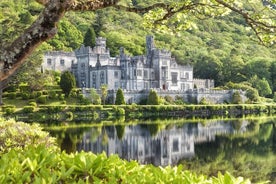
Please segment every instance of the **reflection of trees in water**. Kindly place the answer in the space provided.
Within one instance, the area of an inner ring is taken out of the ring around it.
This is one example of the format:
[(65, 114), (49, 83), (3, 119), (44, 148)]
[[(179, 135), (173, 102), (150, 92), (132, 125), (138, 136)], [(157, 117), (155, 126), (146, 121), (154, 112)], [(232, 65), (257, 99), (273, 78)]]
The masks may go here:
[(243, 124), (243, 121), (245, 120), (239, 119), (237, 120), (235, 120), (231, 122), (232, 125), (235, 130), (240, 130)]
[(84, 132), (88, 130), (88, 128), (66, 128), (68, 129), (56, 130), (47, 130), (49, 131), (51, 136), (55, 137), (57, 140), (58, 145), (60, 146), (61, 150), (65, 150), (68, 153), (76, 152), (77, 143), (81, 142), (83, 135)]
[(102, 145), (107, 145), (108, 143), (108, 138), (107, 129), (106, 131), (105, 127), (103, 127), (102, 136), (102, 143), (101, 141)]
[(123, 137), (125, 132), (125, 125), (116, 125), (115, 127), (118, 139), (121, 140), (122, 140)]
[(182, 160), (181, 162), (184, 166), (185, 169), (189, 169), (199, 173), (210, 175), (216, 175), (218, 171), (224, 172), (227, 171), (231, 172), (235, 176), (242, 176), (247, 178), (251, 178), (253, 182), (271, 180), (272, 182), (276, 182), (276, 178), (273, 174), (273, 169), (275, 173), (276, 166), (275, 165), (276, 161), (275, 148), (275, 124), (270, 123), (260, 124), (253, 122), (248, 127), (250, 132), (234, 136), (217, 136), (215, 142), (204, 143), (195, 146), (196, 156), (191, 160)]

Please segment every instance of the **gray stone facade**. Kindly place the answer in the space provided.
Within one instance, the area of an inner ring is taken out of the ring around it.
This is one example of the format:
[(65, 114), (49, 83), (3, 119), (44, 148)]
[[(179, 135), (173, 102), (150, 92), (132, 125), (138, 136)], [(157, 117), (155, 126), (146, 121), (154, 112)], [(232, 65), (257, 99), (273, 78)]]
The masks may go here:
[(113, 90), (120, 88), (127, 90), (138, 90), (151, 89), (176, 90), (185, 91), (193, 89), (193, 67), (188, 65), (185, 66), (177, 64), (174, 58), (171, 57), (171, 52), (164, 50), (157, 49), (154, 44), (154, 40), (152, 36), (147, 36), (146, 41), (146, 55), (136, 56), (131, 57), (125, 54), (123, 48), (120, 49), (120, 55), (116, 57), (111, 57), (109, 50), (106, 46), (106, 39), (100, 37), (96, 39), (96, 46), (93, 48), (81, 46), (81, 47), (73, 52), (46, 52), (44, 56), (44, 61), (42, 67), (45, 70), (56, 70), (58, 71), (71, 70), (75, 76), (77, 81), (78, 87), (83, 87), (99, 89), (103, 85), (107, 85), (108, 89)]
[(45, 52), (44, 55), (42, 66), (41, 66), (43, 71), (48, 70), (59, 71), (61, 72), (71, 70), (71, 67), (73, 63), (77, 62), (76, 57), (74, 52), (55, 51), (48, 51), (50, 52)]

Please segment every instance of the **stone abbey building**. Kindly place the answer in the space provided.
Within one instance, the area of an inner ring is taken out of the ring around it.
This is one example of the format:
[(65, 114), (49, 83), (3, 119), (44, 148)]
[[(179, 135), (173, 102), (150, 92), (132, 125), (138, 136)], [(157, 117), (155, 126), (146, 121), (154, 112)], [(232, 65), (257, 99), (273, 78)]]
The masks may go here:
[(100, 89), (102, 85), (107, 85), (109, 92), (108, 96), (111, 102), (115, 100), (116, 92), (119, 87), (124, 90), (125, 99), (127, 103), (136, 103), (140, 100), (147, 97), (150, 89), (155, 89), (160, 96), (182, 97), (185, 101), (198, 102), (203, 98), (214, 103), (222, 103), (226, 101), (230, 101), (234, 90), (211, 90), (214, 86), (214, 81), (209, 79), (193, 79), (193, 67), (189, 65), (181, 65), (177, 63), (175, 59), (171, 57), (171, 52), (156, 48), (154, 44), (153, 36), (146, 36), (146, 54), (139, 56), (129, 56), (124, 53), (124, 49), (121, 47), (119, 56), (111, 58), (109, 49), (106, 46), (106, 39), (101, 37), (97, 38), (95, 47), (93, 48), (82, 46), (78, 49), (72, 52), (56, 51), (49, 51), (44, 54), (44, 60), (42, 66), (42, 70), (48, 70), (63, 71), (70, 70), (75, 76), (78, 87), (89, 90), (84, 90), (85, 95), (89, 95), (85, 91), (90, 92), (89, 88)]
[(154, 44), (154, 40), (152, 36), (146, 36), (146, 55), (136, 56), (131, 57), (125, 54), (123, 48), (120, 49), (120, 55), (117, 57), (111, 57), (109, 49), (106, 46), (106, 39), (100, 37), (96, 39), (96, 46), (93, 48), (81, 46), (81, 47), (73, 52), (67, 52), (53, 51), (45, 53), (43, 66), (43, 70), (56, 70), (60, 71), (69, 70), (75, 75), (78, 87), (82, 87), (99, 89), (103, 84), (107, 85), (109, 90), (115, 90), (119, 88), (127, 90), (135, 90), (154, 89), (171, 90), (186, 91), (194, 88), (194, 84), (200, 88), (209, 88), (214, 86), (214, 82), (211, 80), (193, 80), (193, 67), (188, 65), (184, 66), (177, 63), (169, 51), (157, 49)]

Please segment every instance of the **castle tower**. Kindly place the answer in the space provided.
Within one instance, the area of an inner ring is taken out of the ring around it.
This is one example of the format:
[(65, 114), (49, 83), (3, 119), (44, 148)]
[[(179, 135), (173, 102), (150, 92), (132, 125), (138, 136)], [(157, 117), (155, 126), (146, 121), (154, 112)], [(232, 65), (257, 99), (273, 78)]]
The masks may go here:
[(102, 54), (106, 52), (106, 38), (105, 38), (100, 37), (96, 38), (96, 41), (95, 50), (97, 54)]
[(151, 51), (155, 48), (154, 43), (154, 39), (152, 35), (148, 35), (147, 37), (146, 35), (146, 52), (147, 56), (151, 54)]

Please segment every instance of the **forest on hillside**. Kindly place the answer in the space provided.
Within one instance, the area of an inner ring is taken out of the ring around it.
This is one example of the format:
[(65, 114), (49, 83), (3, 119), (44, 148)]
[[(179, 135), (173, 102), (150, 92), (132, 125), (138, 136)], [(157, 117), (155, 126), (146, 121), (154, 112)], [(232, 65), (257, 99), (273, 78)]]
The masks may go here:
[[(220, 88), (238, 88), (246, 90), (252, 90), (253, 95), (259, 94), (264, 97), (272, 97), (275, 90), (276, 92), (276, 49), (275, 45), (268, 47), (263, 46), (257, 39), (253, 31), (248, 27), (243, 19), (234, 13), (227, 14), (223, 16), (200, 19), (190, 18), (184, 19), (179, 25), (187, 25), (181, 28), (176, 24), (174, 29), (169, 31), (160, 29), (152, 29), (146, 25), (143, 17), (139, 14), (115, 10), (111, 7), (93, 12), (68, 12), (60, 22), (58, 33), (55, 37), (47, 42), (42, 44), (32, 56), (28, 58), (28, 61), (13, 81), (13, 84), (28, 83), (36, 83), (38, 88), (43, 84), (56, 82), (55, 77), (46, 73), (42, 74), (38, 71), (32, 70), (35, 67), (39, 68), (42, 61), (42, 55), (45, 50), (74, 50), (84, 43), (86, 31), (90, 29), (94, 31), (96, 35), (107, 38), (107, 46), (110, 50), (113, 57), (117, 55), (120, 47), (124, 47), (127, 54), (132, 55), (140, 55), (145, 54), (145, 39), (146, 35), (153, 35), (155, 39), (155, 43), (156, 47), (169, 50), (176, 59), (179, 64), (189, 64), (194, 66), (194, 78), (209, 78), (215, 80), (215, 85)], [(16, 37), (35, 20), (42, 8), (42, 6), (32, 0), (1, 0), (0, 5), (0, 21), (1, 25), (6, 25), (0, 27), (0, 47), (10, 42)], [(153, 0), (142, 1), (140, 0), (125, 1), (123, 3), (135, 6), (140, 6), (143, 4), (150, 4)], [(253, 5), (262, 9), (264, 3), (260, 2)], [(252, 7), (248, 5), (249, 11)]]

